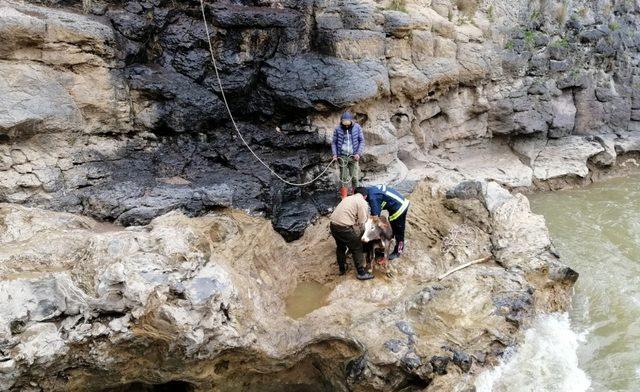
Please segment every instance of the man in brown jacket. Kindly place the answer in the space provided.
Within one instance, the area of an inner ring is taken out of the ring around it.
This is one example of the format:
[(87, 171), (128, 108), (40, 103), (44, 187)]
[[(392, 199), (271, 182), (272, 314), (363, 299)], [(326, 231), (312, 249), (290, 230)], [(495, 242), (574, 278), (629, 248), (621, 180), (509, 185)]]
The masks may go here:
[(364, 225), (369, 216), (369, 206), (366, 201), (367, 193), (367, 189), (363, 187), (357, 187), (353, 195), (344, 198), (335, 209), (330, 218), (330, 231), (336, 242), (337, 248), (336, 253), (339, 269), (342, 276), (346, 271), (346, 253), (347, 249), (351, 252), (356, 270), (358, 280), (365, 280), (372, 279), (374, 276), (366, 271), (363, 253), (363, 246), (361, 240)]

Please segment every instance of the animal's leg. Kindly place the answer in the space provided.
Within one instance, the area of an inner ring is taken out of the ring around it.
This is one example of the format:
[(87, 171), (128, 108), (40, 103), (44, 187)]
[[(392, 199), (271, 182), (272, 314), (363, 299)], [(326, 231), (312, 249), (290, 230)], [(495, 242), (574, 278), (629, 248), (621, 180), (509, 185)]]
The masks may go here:
[(366, 264), (365, 262), (365, 267), (371, 274), (372, 266), (372, 253), (373, 247), (371, 243), (365, 243), (363, 247), (365, 251), (365, 256)]
[(368, 269), (369, 273), (373, 274), (375, 262), (375, 247), (372, 243), (369, 249), (369, 258)]
[(392, 277), (393, 276), (391, 264), (389, 260), (390, 251), (391, 247), (391, 240), (385, 240), (387, 241), (383, 241), (384, 249), (385, 270), (385, 272), (388, 277)]

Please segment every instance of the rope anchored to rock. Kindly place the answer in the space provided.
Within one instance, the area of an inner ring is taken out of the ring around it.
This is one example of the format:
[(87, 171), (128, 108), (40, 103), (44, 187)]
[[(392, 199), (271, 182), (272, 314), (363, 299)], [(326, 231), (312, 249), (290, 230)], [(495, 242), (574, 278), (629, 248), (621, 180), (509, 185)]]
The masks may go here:
[(295, 183), (287, 180), (274, 171), (267, 163), (262, 160), (250, 146), (245, 139), (239, 129), (230, 109), (222, 84), (217, 65), (211, 40), (210, 34), (207, 23), (204, 0), (200, 0), (201, 9), (209, 50), (217, 81), (225, 107), (235, 130), (242, 142), (255, 158), (277, 178), (284, 183), (293, 186), (297, 186), (299, 187), (308, 185), (316, 181), (326, 173), (335, 159), (332, 159), (320, 174), (308, 181), (300, 183)]

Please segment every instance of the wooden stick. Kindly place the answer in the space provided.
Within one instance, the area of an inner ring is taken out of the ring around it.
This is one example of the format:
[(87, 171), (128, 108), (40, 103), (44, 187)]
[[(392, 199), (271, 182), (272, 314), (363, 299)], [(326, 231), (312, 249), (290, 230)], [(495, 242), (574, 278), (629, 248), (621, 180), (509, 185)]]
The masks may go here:
[(475, 264), (477, 264), (488, 261), (493, 257), (491, 256), (486, 256), (486, 257), (478, 259), (465, 263), (454, 268), (443, 274), (438, 277), (438, 280), (441, 280), (453, 273), (460, 270)]

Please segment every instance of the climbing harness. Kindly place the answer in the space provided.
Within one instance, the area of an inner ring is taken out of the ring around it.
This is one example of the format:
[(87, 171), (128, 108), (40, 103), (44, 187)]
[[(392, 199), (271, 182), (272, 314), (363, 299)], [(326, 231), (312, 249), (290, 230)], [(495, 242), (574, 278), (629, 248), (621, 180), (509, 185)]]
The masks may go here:
[(308, 185), (316, 181), (325, 174), (335, 160), (333, 158), (320, 174), (307, 182), (299, 183), (290, 182), (282, 177), (277, 173), (255, 153), (246, 141), (239, 129), (233, 116), (231, 111), (221, 82), (212, 44), (210, 34), (207, 23), (204, 0), (200, 0), (201, 10), (210, 53), (217, 81), (225, 107), (235, 130), (242, 142), (255, 158), (264, 166), (277, 178), (286, 184), (299, 187)]

